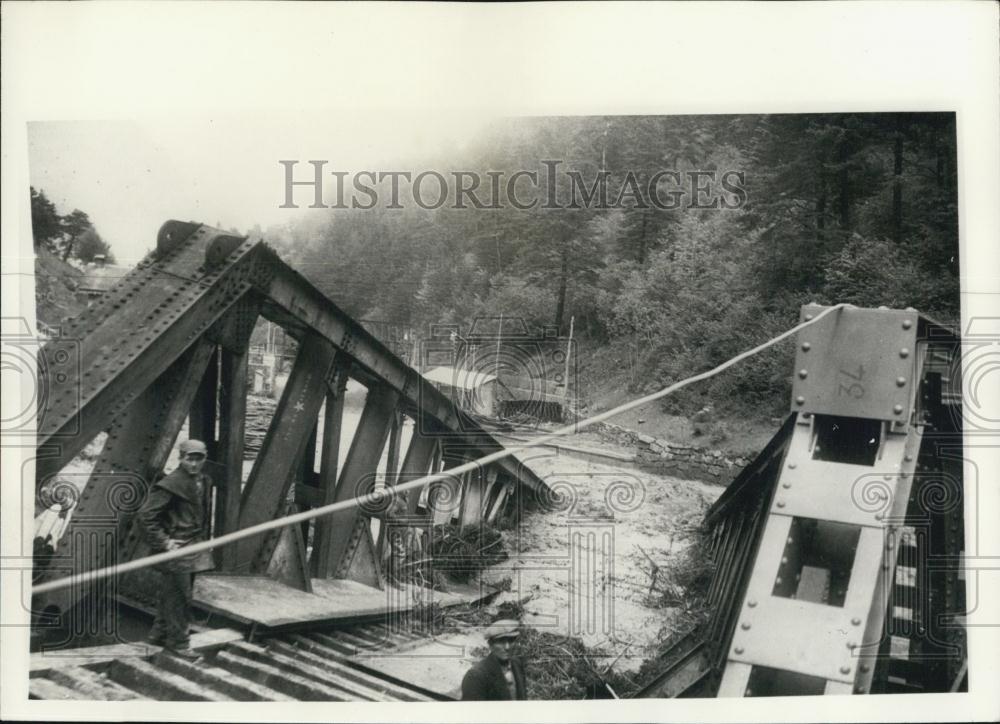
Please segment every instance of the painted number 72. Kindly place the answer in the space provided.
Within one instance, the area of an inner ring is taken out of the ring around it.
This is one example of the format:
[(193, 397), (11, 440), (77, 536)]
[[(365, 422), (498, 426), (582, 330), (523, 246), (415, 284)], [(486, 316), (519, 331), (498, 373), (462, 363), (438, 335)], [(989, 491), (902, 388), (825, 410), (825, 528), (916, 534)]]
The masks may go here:
[(864, 370), (862, 365), (858, 365), (856, 372), (843, 369), (838, 369), (838, 395), (851, 397), (855, 399), (860, 399), (864, 397), (865, 393), (865, 389), (862, 383), (864, 376)]

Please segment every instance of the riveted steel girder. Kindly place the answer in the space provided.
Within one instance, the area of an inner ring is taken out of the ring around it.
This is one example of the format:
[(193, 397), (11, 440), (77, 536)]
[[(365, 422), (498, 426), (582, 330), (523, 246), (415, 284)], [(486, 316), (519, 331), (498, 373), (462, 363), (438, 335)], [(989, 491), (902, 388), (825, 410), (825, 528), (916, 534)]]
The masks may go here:
[[(43, 408), (38, 411), (37, 447), (47, 455), (36, 466), (36, 480), (40, 483), (62, 467), (118, 416), (241, 297), (256, 284), (264, 283), (269, 273), (266, 249), (246, 242), (231, 252), (231, 262), (214, 269), (206, 268), (206, 249), (220, 232), (202, 227), (159, 259), (151, 260), (129, 273), (110, 293), (64, 329), (61, 336), (42, 347), (39, 367), (43, 375), (41, 382), (49, 391)], [(77, 356), (79, 365), (61, 367), (60, 375), (46, 376), (45, 371), (66, 355)]]
[[(917, 556), (897, 578), (899, 547), (913, 506), (912, 489), (920, 475), (919, 460), (937, 459), (923, 444), (925, 429), (940, 416), (942, 375), (954, 369), (929, 369), (935, 354), (943, 354), (958, 340), (912, 310), (845, 308), (800, 332), (792, 400), (793, 414), (771, 442), (710, 509), (705, 522), (714, 528), (713, 554), (719, 565), (708, 596), (715, 608), (708, 641), (719, 653), (718, 696), (869, 693), (889, 647), (890, 618), (910, 615), (906, 607), (892, 607), (893, 595), (903, 580), (918, 588), (927, 562)], [(937, 615), (954, 611), (954, 603), (939, 599)], [(801, 312), (807, 321), (823, 308), (808, 304)], [(962, 500), (960, 474), (950, 496)], [(961, 539), (943, 542), (951, 549), (961, 548)]]
[[(244, 489), (240, 508), (239, 527), (244, 528), (273, 519), (283, 512), (294, 469), (299, 462), (321, 407), (336, 352), (326, 340), (316, 335), (309, 335), (298, 350), (295, 362), (261, 449)], [(276, 535), (253, 537), (237, 542), (234, 570), (245, 572), (260, 572), (267, 569), (269, 548), (273, 549), (278, 539)]]
[[(361, 377), (366, 373), (373, 379), (394, 389), (400, 396), (400, 403), (412, 408), (409, 412), (423, 426), (429, 417), (444, 436), (484, 454), (501, 450), (502, 446), (476, 422), (456, 406), (453, 401), (400, 359), (294, 270), (283, 263), (277, 262), (267, 295), (273, 304), (266, 304), (261, 314), (278, 323), (296, 321), (309, 327), (325, 337), (341, 350), (346, 351), (355, 362), (356, 376)], [(545, 488), (545, 484), (529, 469), (513, 459), (506, 458), (494, 463), (512, 477), (536, 492)]]
[[(391, 389), (384, 387), (369, 391), (360, 420), (338, 480), (334, 503), (369, 493), (374, 488), (377, 467), (387, 440), (398, 402), (398, 395)], [(359, 543), (366, 543), (371, 531), (367, 530), (369, 520), (357, 506), (334, 514), (330, 517), (329, 556), (334, 565), (334, 576), (345, 577)]]
[[(402, 410), (417, 420), (415, 435), (446, 436), (479, 455), (501, 450), (502, 446), (447, 398), (281, 260), (267, 245), (195, 223), (168, 221), (159, 232), (156, 250), (109, 292), (61, 329), (61, 334), (40, 349), (40, 382), (44, 389), (37, 424), (36, 485), (43, 485), (101, 432), (127, 424), (136, 433), (155, 439), (156, 454), (145, 451), (147, 475), (158, 474), (202, 376), (199, 371), (176, 383), (187, 390), (183, 395), (166, 393), (157, 386), (197, 349), (198, 359), (221, 351), (220, 380), (214, 374), (206, 381), (194, 425), (214, 428), (215, 401), (218, 393), (223, 426), (216, 450), (226, 470), (217, 502), (216, 533), (279, 517), (298, 461), (330, 382), (330, 364), (335, 357), (378, 398), (391, 399), (391, 416)], [(260, 305), (261, 314), (279, 323), (301, 342), (299, 359), (252, 475), (237, 506), (241, 478), (247, 341)], [(224, 567), (263, 569), (273, 541), (261, 536), (230, 548)], [(316, 524), (331, 557), (323, 568), (342, 570), (350, 545), (341, 538), (355, 528)], [(539, 477), (513, 459), (495, 462), (504, 475), (536, 491), (545, 488)], [(375, 473), (378, 461), (369, 451), (345, 463), (354, 482)], [(133, 413), (143, 396), (172, 406), (169, 424), (155, 416)], [(354, 485), (342, 477), (336, 491), (323, 487), (323, 501), (351, 498)], [(89, 558), (83, 569), (102, 564), (102, 554)], [(329, 474), (331, 454), (329, 448), (324, 456)]]

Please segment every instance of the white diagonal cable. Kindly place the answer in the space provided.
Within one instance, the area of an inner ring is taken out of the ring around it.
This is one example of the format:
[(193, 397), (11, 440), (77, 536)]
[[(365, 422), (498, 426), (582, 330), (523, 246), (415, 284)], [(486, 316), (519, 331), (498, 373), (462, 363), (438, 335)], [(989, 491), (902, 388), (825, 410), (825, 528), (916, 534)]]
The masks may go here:
[(47, 593), (74, 585), (80, 585), (156, 565), (226, 545), (253, 536), (362, 505), (374, 506), (385, 502), (386, 497), (448, 478), (452, 478), (527, 449), (545, 444), (559, 437), (570, 434), (627, 411), (660, 399), (695, 382), (711, 378), (747, 358), (753, 356), (819, 321), (833, 312), (852, 305), (842, 303), (828, 308), (812, 318), (753, 348), (735, 356), (712, 369), (684, 379), (658, 391), (559, 429), (518, 446), (501, 450), (443, 471), (346, 500), (267, 521), (205, 541), (123, 563), (68, 576), (34, 586), (33, 594)]

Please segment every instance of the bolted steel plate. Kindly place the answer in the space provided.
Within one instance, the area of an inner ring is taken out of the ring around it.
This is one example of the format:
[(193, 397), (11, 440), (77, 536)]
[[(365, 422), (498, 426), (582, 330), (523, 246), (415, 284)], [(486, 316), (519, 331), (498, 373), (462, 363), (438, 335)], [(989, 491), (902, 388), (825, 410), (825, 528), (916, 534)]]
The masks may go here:
[(803, 426), (796, 426), (771, 506), (770, 513), (832, 521), (855, 525), (882, 528), (884, 519), (893, 517), (901, 505), (904, 511), (916, 465), (915, 459), (922, 437), (913, 428), (908, 435), (889, 435), (880, 447), (880, 458), (871, 466), (840, 463), (815, 459), (809, 451), (810, 430)]
[(728, 657), (729, 661), (778, 669), (850, 684), (854, 682), (858, 660), (854, 650), (865, 642), (862, 624), (866, 621), (879, 589), (883, 534), (879, 528), (863, 528), (858, 542), (844, 606), (835, 606), (772, 595), (772, 590), (791, 525), (791, 517), (771, 514), (768, 519), (732, 640)]
[[(908, 421), (912, 409), (917, 362), (918, 312), (886, 309), (842, 308), (801, 331), (798, 336), (791, 405), (792, 411), (894, 421)], [(819, 305), (803, 305), (800, 321), (807, 321), (827, 308)]]

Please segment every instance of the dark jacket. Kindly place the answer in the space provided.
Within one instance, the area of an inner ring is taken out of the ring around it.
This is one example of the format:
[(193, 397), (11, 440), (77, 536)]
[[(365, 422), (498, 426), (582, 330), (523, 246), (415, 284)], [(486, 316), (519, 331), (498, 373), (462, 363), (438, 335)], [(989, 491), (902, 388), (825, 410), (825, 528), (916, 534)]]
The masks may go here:
[(515, 657), (511, 657), (511, 666), (514, 682), (514, 692), (511, 692), (506, 680), (501, 662), (492, 653), (471, 668), (464, 676), (461, 688), (462, 694), (460, 699), (469, 701), (508, 700), (512, 699), (522, 700), (526, 699), (526, 687), (523, 666), (520, 660)]
[[(137, 515), (139, 525), (146, 540), (153, 552), (161, 552), (167, 549), (168, 540), (175, 539), (187, 544), (204, 539), (205, 502), (209, 481), (205, 475), (191, 476), (183, 468), (179, 467), (154, 485)], [(211, 555), (208, 551), (163, 564), (165, 568), (175, 571), (201, 571), (211, 568)]]

